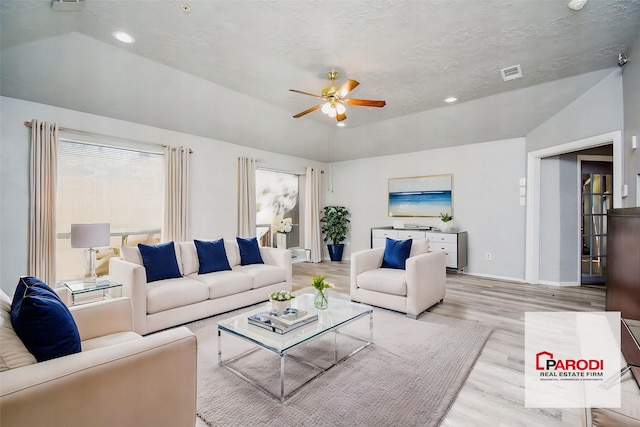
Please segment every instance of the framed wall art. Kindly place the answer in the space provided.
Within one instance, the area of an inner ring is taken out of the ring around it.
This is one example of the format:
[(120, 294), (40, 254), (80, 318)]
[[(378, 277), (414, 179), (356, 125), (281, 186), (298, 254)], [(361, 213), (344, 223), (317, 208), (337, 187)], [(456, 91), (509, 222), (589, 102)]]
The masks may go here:
[(445, 175), (439, 175), (418, 177), (396, 178), (389, 179), (388, 188), (388, 215), (391, 217), (439, 217), (441, 213), (447, 213), (453, 216), (452, 192), (453, 188), (453, 174), (447, 174)]

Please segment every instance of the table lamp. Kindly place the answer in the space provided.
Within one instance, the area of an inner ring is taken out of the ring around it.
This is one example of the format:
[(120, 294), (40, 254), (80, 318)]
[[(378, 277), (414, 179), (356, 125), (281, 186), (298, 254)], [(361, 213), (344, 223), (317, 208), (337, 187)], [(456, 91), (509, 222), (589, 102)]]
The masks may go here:
[(110, 223), (96, 223), (94, 224), (71, 224), (71, 248), (85, 248), (85, 274), (83, 280), (86, 283), (94, 283), (97, 277), (96, 272), (96, 252), (95, 247), (102, 247), (110, 245)]

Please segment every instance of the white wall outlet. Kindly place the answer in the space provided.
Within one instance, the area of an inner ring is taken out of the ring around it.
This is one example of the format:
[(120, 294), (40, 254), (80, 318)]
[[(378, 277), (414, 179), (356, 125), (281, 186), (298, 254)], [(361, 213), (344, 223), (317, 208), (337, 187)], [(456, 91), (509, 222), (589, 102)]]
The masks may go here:
[(521, 177), (520, 179), (519, 177), (519, 185), (521, 186), (525, 186), (526, 184), (526, 179), (525, 177)]
[(485, 259), (490, 261), (491, 259), (492, 261), (492, 254), (490, 252), (486, 252), (485, 257)]
[(526, 187), (520, 187), (519, 190), (519, 195), (521, 196), (525, 196), (526, 194)]

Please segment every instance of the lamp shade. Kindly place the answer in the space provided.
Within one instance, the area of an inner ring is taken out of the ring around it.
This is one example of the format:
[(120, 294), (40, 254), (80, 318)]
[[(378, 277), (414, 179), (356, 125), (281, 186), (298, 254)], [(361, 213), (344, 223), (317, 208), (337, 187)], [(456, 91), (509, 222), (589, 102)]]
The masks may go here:
[(110, 245), (110, 223), (97, 223), (95, 224), (71, 224), (71, 248), (88, 248), (108, 246)]

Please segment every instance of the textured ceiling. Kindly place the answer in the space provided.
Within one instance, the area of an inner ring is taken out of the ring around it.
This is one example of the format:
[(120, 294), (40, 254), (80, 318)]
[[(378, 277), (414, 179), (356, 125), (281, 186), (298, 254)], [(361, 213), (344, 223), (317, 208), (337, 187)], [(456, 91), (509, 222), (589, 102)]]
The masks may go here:
[[(326, 147), (327, 135), (340, 139), (356, 128), (400, 124), (411, 126), (405, 117), (445, 108), (464, 110), (463, 103), (536, 86), (578, 75), (588, 75), (570, 91), (559, 85), (535, 101), (538, 112), (509, 132), (481, 135), (474, 142), (521, 136), (573, 100), (605, 74), (596, 72), (615, 69), (618, 52), (628, 51), (640, 28), (640, 0), (592, 0), (579, 12), (568, 9), (566, 0), (447, 0), (402, 1), (392, 0), (310, 1), (161, 1), (87, 0), (82, 12), (55, 12), (49, 0), (0, 0), (1, 62), (1, 95), (29, 100), (170, 129), (268, 150), (327, 161), (394, 153), (393, 147), (380, 145), (380, 149), (340, 152)], [(316, 99), (287, 91), (292, 88), (318, 94), (329, 83), (325, 75), (330, 70), (340, 71), (339, 84), (348, 78), (360, 81), (351, 97), (387, 100), (385, 108), (347, 107), (347, 127), (336, 132), (335, 123), (318, 111), (296, 120), (291, 116), (316, 104)], [(524, 78), (503, 83), (499, 70), (520, 63)], [(137, 39), (134, 45), (124, 45), (111, 38), (115, 30), (125, 30)], [(412, 143), (409, 134), (400, 151), (429, 148)], [(446, 107), (442, 100), (449, 96), (459, 97), (459, 104)], [(191, 13), (183, 13), (181, 4), (189, 4)], [(375, 138), (361, 130), (353, 134)], [(450, 141), (466, 142), (451, 135)], [(531, 97), (540, 94), (531, 88)], [(54, 78), (58, 88), (50, 88)]]

